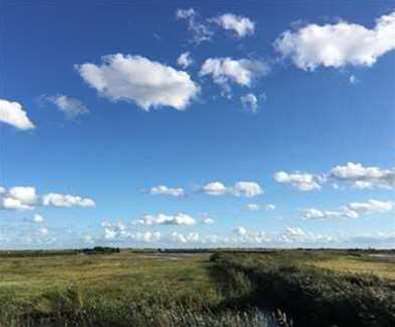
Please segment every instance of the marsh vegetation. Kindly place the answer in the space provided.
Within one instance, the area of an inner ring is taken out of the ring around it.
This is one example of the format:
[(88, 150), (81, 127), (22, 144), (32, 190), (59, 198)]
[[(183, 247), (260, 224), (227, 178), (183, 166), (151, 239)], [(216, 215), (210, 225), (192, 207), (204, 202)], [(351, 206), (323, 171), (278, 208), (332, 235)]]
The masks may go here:
[(234, 253), (229, 251), (212, 253), (183, 253), (137, 252), (123, 250), (119, 252), (88, 255), (74, 252), (30, 253), (2, 253), (0, 264), (0, 326), (247, 326), (384, 326), (395, 326), (395, 262), (363, 252), (357, 253), (318, 251), (277, 251), (265, 253)]

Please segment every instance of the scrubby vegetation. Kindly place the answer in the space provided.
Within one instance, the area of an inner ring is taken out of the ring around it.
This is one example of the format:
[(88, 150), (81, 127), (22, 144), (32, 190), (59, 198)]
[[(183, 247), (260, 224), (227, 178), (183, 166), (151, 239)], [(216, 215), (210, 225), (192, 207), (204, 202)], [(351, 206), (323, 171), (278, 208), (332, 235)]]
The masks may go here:
[[(54, 252), (34, 254), (12, 253), (2, 254), (0, 264), (0, 327), (19, 326), (93, 326), (143, 326), (164, 327), (177, 326), (282, 327), (336, 326), (341, 327), (360, 326), (387, 327), (395, 325), (395, 262), (363, 252), (294, 251), (250, 252), (218, 251), (214, 254), (159, 251), (134, 251), (106, 249), (83, 256), (80, 251), (63, 253)], [(333, 270), (321, 268), (333, 265)]]
[[(267, 254), (214, 254), (211, 259), (215, 264), (215, 270), (212, 276), (221, 276), (218, 281), (222, 284), (224, 292), (228, 292), (228, 305), (238, 306), (245, 305), (251, 305), (268, 308), (279, 308), (290, 314), (293, 318), (296, 326), (321, 326), (353, 326), (386, 327), (395, 326), (395, 283), (390, 279), (381, 278), (371, 274), (360, 274), (339, 272), (315, 267), (321, 263), (330, 260), (339, 260), (331, 254), (325, 253), (318, 253), (294, 252), (290, 251)], [(392, 273), (395, 274), (394, 265), (392, 262)], [(348, 257), (342, 258), (340, 259), (347, 262)], [(363, 258), (369, 263), (370, 258)], [(361, 259), (360, 266), (364, 265)]]

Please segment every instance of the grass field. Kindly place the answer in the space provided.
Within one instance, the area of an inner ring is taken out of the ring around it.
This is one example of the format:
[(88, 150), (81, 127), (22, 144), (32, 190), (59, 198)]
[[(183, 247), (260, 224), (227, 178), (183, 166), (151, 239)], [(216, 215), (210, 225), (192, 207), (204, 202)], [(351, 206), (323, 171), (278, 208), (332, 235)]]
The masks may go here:
[[(207, 274), (208, 262), (208, 255), (172, 255), (138, 254), (125, 251), (120, 253), (105, 255), (72, 255), (8, 258), (2, 258), (0, 265), (0, 297), (9, 296), (13, 298), (15, 302), (24, 303), (43, 307), (39, 300), (49, 292), (65, 289), (72, 285), (85, 295), (105, 294), (108, 298), (131, 297), (156, 297), (158, 290), (163, 298), (167, 294), (173, 298), (184, 298), (202, 296), (206, 298), (215, 298), (215, 289)], [(195, 292), (190, 292), (188, 288), (192, 288)]]
[[(343, 282), (347, 276), (358, 276), (362, 284), (369, 280), (370, 288), (382, 292), (381, 297), (386, 297), (388, 290), (395, 291), (395, 263), (391, 256), (374, 256), (370, 253), (362, 252), (357, 253), (320, 251), (276, 251), (269, 253), (217, 254), (213, 257), (206, 253), (178, 253), (136, 252), (125, 250), (119, 253), (86, 255), (78, 254), (22, 255), (0, 254), (0, 326), (143, 326), (148, 324), (154, 326), (271, 326), (279, 325), (266, 313), (268, 307), (274, 312), (279, 308), (294, 315), (294, 310), (283, 303), (273, 303), (272, 299), (276, 297), (260, 284), (255, 286), (257, 277), (261, 283), (268, 275), (271, 281), (280, 285), (275, 291), (287, 293), (280, 284), (290, 282), (282, 277), (297, 275), (300, 280), (315, 278), (325, 288), (331, 287), (332, 279)], [(264, 305), (252, 300), (251, 293), (261, 290), (259, 297), (266, 300)], [(325, 302), (326, 298), (315, 288), (316, 297)], [(287, 270), (291, 265), (294, 270)], [(362, 300), (370, 299), (365, 296)]]

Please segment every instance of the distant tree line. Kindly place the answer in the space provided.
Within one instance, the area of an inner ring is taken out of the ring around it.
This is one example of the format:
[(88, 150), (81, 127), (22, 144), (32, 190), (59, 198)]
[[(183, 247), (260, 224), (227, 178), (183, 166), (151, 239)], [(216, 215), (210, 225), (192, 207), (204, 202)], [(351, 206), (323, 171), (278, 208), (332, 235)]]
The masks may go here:
[(90, 255), (91, 254), (105, 254), (120, 253), (120, 248), (116, 247), (109, 247), (95, 246), (97, 247), (89, 248), (85, 248), (78, 251), (81, 253)]

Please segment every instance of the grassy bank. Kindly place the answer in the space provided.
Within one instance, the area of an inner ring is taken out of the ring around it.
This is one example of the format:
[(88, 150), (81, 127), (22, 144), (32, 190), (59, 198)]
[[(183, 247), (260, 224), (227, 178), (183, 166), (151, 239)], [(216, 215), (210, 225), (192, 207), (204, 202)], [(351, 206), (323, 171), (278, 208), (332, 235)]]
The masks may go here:
[[(381, 275), (392, 277), (395, 272), (393, 263), (386, 262), (382, 267), (378, 261), (377, 275), (373, 275), (370, 269), (372, 262), (370, 257), (366, 255), (352, 255), (341, 253), (316, 252), (310, 253), (302, 251), (287, 251), (268, 254), (217, 254), (212, 257), (215, 267), (214, 276), (222, 276), (217, 282), (222, 283), (223, 290), (228, 293), (228, 305), (237, 307), (251, 305), (273, 309), (280, 308), (292, 316), (296, 326), (321, 326), (350, 326), (389, 327), (395, 325), (395, 284), (392, 279), (379, 277)], [(332, 270), (324, 269), (318, 266), (327, 266), (332, 261), (338, 262)], [(359, 265), (348, 265), (355, 260), (359, 261)], [(365, 271), (364, 275), (353, 273), (353, 269), (358, 272)], [(368, 269), (362, 270), (365, 264)]]

